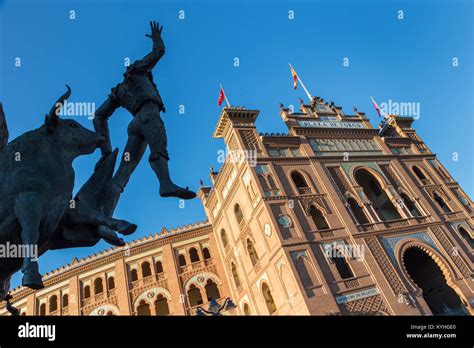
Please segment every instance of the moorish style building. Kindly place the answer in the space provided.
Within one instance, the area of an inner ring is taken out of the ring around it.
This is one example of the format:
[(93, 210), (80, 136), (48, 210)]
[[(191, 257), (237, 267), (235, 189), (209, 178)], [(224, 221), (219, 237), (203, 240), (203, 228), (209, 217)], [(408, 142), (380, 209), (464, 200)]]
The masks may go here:
[(57, 315), (194, 315), (197, 307), (215, 299), (230, 297), (238, 307), (226, 314), (257, 315), (403, 315), (474, 314), (474, 238), (473, 203), (412, 128), (413, 118), (393, 115), (376, 130), (362, 112), (346, 116), (341, 108), (314, 96), (309, 105), (302, 104), (298, 113), (282, 108), (281, 115), (288, 128), (288, 134), (259, 134), (254, 124), (260, 111), (241, 108), (223, 108), (213, 138), (223, 138), (227, 148), (221, 169), (210, 173), (211, 186), (201, 186), (199, 193), (209, 221), (161, 233), (132, 243), (125, 248), (115, 248), (63, 267), (45, 276), (45, 289), (36, 292), (22, 288), (15, 289), (13, 302), (24, 314)]

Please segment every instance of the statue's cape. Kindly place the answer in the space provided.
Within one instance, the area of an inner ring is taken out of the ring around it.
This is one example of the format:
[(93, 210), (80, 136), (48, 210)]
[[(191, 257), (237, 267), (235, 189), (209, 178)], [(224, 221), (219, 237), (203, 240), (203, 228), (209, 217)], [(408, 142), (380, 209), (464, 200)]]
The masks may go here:
[(111, 153), (102, 156), (95, 166), (94, 172), (81, 188), (78, 192), (75, 199), (88, 206), (90, 208), (103, 212), (104, 210), (105, 199), (104, 190), (106, 185), (111, 179), (113, 175), (118, 153), (118, 148)]
[[(86, 208), (104, 212), (105, 200), (105, 187), (108, 182), (112, 178), (119, 149), (115, 149), (112, 153), (102, 156), (96, 165), (93, 173), (80, 189), (75, 198), (76, 202), (82, 206), (88, 206)], [(82, 224), (69, 224), (67, 220), (63, 219), (54, 236), (50, 241), (49, 250), (69, 248), (93, 246), (101, 239), (96, 232), (97, 226), (93, 226)]]

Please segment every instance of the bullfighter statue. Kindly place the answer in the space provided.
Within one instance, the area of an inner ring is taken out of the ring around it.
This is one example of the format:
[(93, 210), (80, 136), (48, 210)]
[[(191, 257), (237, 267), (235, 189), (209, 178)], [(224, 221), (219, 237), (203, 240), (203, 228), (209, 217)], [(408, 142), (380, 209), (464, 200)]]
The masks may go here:
[(164, 124), (160, 116), (160, 111), (165, 112), (165, 107), (156, 85), (153, 80), (152, 70), (157, 63), (165, 53), (165, 47), (161, 35), (163, 27), (155, 22), (150, 22), (151, 34), (145, 35), (153, 40), (153, 50), (142, 59), (136, 61), (127, 68), (122, 82), (113, 88), (107, 100), (96, 110), (94, 120), (94, 127), (97, 132), (104, 136), (106, 140), (101, 147), (103, 156), (112, 151), (108, 127), (108, 119), (118, 107), (124, 107), (134, 116), (128, 127), (128, 140), (118, 169), (110, 183), (106, 187), (106, 195), (104, 213), (111, 217), (120, 197), (130, 177), (142, 158), (147, 145), (150, 147), (151, 153), (149, 162), (160, 183), (160, 188), (159, 192), (162, 197), (177, 197), (183, 199), (192, 199), (197, 195), (187, 188), (183, 188), (174, 184), (170, 177), (168, 166), (169, 157), (167, 149), (167, 138)]

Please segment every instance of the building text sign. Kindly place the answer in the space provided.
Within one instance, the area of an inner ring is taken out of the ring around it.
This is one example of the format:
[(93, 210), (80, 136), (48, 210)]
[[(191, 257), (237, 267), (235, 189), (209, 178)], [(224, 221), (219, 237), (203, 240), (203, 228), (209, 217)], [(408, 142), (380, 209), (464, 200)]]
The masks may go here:
[(297, 120), (298, 124), (300, 127), (311, 128), (344, 128), (348, 129), (359, 128), (365, 128), (363, 124), (361, 123), (355, 122), (327, 121), (305, 120)]
[(378, 290), (375, 286), (374, 288), (372, 288), (357, 292), (346, 295), (337, 296), (335, 301), (339, 304), (343, 303), (347, 303), (353, 301), (380, 294)]

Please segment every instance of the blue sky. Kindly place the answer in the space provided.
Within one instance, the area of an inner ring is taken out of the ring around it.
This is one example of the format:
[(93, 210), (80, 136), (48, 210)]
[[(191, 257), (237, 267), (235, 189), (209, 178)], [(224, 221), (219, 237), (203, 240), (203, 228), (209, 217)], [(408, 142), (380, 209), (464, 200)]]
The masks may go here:
[[(420, 118), (413, 124), (418, 133), (469, 195), (473, 197), (473, 42), (473, 6), (471, 1), (215, 1), (84, 1), (47, 1), (0, 0), (0, 101), (4, 102), (11, 139), (42, 124), (44, 115), (69, 83), (72, 88), (71, 102), (95, 102), (98, 106), (121, 79), (126, 56), (133, 61), (149, 52), (152, 42), (144, 36), (149, 30), (149, 20), (156, 20), (165, 26), (163, 33), (167, 51), (154, 70), (154, 75), (167, 109), (164, 119), (168, 131), (171, 172), (176, 182), (197, 189), (201, 177), (207, 184), (210, 164), (218, 168), (217, 154), (224, 142), (210, 138), (221, 110), (216, 105), (220, 82), (224, 85), (231, 103), (261, 110), (257, 125), (260, 132), (287, 132), (279, 114), (279, 103), (298, 105), (298, 97), (304, 97), (302, 90), (293, 91), (288, 62), (292, 64), (312, 93), (333, 101), (351, 114), (353, 105), (366, 112), (375, 125), (378, 120), (368, 97), (372, 95), (380, 103), (388, 100), (421, 103)], [(163, 199), (158, 196), (158, 183), (148, 164), (146, 156), (133, 175), (116, 211), (116, 216), (135, 222), (140, 226), (134, 235), (126, 237), (127, 241), (160, 231), (162, 227), (174, 227), (206, 219), (200, 200), (190, 201), (181, 209), (177, 199)], [(40, 260), (40, 269), (43, 273), (69, 262), (75, 257), (84, 257), (109, 246), (102, 241), (96, 247), (47, 252)], [(126, 139), (126, 128), (132, 117), (126, 110), (118, 110), (111, 119), (112, 145), (123, 149)], [(76, 190), (86, 180), (99, 156), (98, 150), (92, 155), (75, 160)], [(92, 128), (91, 121), (84, 117), (75, 118), (87, 127)], [(178, 113), (179, 105), (185, 105), (185, 115)], [(74, 10), (77, 18), (70, 20), (69, 10)], [(458, 68), (451, 65), (455, 56), (459, 60)], [(234, 67), (234, 57), (239, 57), (240, 67)], [(21, 58), (21, 67), (15, 67), (16, 57)], [(294, 10), (294, 20), (287, 18), (290, 10)], [(403, 20), (397, 19), (399, 9), (403, 11)], [(342, 66), (346, 56), (349, 60), (349, 67)], [(184, 10), (185, 19), (178, 18), (180, 10)], [(17, 285), (20, 278), (17, 274), (12, 285)], [(453, 161), (453, 152), (458, 153), (458, 161)]]

